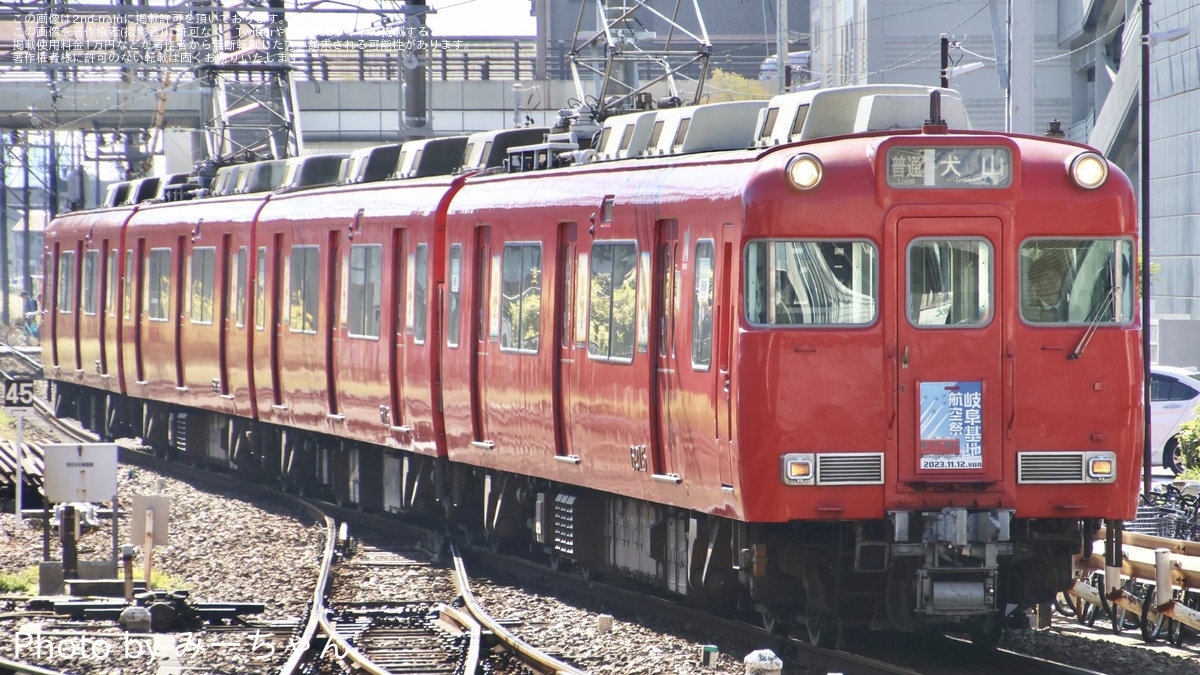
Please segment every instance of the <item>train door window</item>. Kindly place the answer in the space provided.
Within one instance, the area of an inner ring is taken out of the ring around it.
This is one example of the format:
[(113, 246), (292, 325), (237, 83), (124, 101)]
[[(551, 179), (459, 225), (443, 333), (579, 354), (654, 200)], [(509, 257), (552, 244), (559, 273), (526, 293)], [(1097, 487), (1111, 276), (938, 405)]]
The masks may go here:
[(98, 310), (100, 270), (100, 252), (96, 250), (89, 250), (84, 253), (83, 288), (83, 314), (90, 316), (95, 316)]
[(125, 320), (130, 320), (132, 315), (133, 296), (134, 286), (133, 278), (134, 256), (134, 250), (128, 249), (125, 255), (125, 267), (124, 304), (123, 316)]
[(247, 247), (241, 246), (234, 255), (231, 266), (232, 278), (229, 285), (232, 296), (230, 300), (234, 310), (234, 319), (237, 327), (241, 328), (245, 326), (246, 289), (247, 259)]
[(575, 321), (572, 339), (576, 341), (576, 348), (583, 348), (586, 343), (589, 321), (588, 308), (589, 292), (589, 253), (585, 251), (579, 251), (577, 259), (575, 289), (575, 309), (574, 313)]
[(266, 298), (265, 294), (266, 288), (267, 256), (267, 251), (266, 247), (259, 247), (257, 251), (255, 283), (255, 325), (257, 330), (261, 331), (265, 329), (266, 307)]
[(447, 323), (447, 345), (454, 348), (458, 347), (460, 339), (462, 273), (462, 244), (454, 244), (450, 246), (449, 257), (449, 285)]
[(147, 270), (147, 315), (149, 320), (156, 321), (168, 321), (170, 310), (170, 296), (171, 253), (170, 249), (152, 249), (148, 255)]
[(714, 246), (711, 240), (697, 241), (694, 266), (692, 321), (692, 365), (694, 370), (707, 371), (711, 366), (712, 348), (714, 293), (713, 283), (714, 279), (713, 266)]
[(115, 317), (117, 290), (119, 275), (117, 263), (118, 259), (118, 251), (114, 249), (109, 251), (108, 260), (108, 267), (107, 271), (108, 275), (105, 310), (110, 317)]
[(370, 245), (352, 245), (350, 249), (349, 266), (349, 294), (347, 305), (349, 324), (349, 336), (356, 337), (378, 338), (380, 334), (382, 259), (382, 246), (377, 244)]
[(908, 318), (912, 324), (922, 326), (982, 326), (990, 322), (992, 314), (992, 281), (993, 273), (992, 250), (989, 242), (981, 239), (919, 239), (910, 243), (908, 254)]
[(414, 253), (411, 257), (410, 264), (411, 275), (410, 286), (412, 290), (409, 316), (410, 320), (410, 331), (416, 344), (425, 344), (427, 302), (428, 250), (428, 244), (418, 244)]
[(1129, 323), (1133, 318), (1134, 292), (1134, 263), (1133, 242), (1128, 239), (1038, 239), (1022, 243), (1019, 254), (1019, 286), (1022, 318), (1030, 323)]
[(540, 243), (518, 243), (504, 245), (502, 260), (500, 344), (502, 351), (516, 351), (526, 353), (537, 353), (540, 341), (542, 262), (542, 249)]
[(777, 240), (752, 242), (746, 247), (745, 306), (747, 321), (755, 325), (866, 325), (875, 319), (878, 302), (878, 251), (871, 242), (827, 240)]
[(637, 269), (638, 258), (636, 244), (632, 242), (598, 242), (592, 245), (589, 289), (590, 304), (588, 342), (588, 354), (592, 359), (620, 362), (632, 362), (635, 344)]
[(189, 297), (190, 309), (190, 319), (193, 324), (213, 324), (215, 264), (215, 247), (201, 247), (193, 250), (191, 261)]
[(315, 334), (317, 329), (320, 272), (319, 263), (319, 249), (315, 246), (293, 246), (289, 257), (290, 271), (290, 282), (288, 296), (288, 324), (292, 332), (299, 333)]
[(75, 261), (75, 251), (62, 251), (59, 257), (58, 282), (58, 308), (60, 313), (67, 314), (72, 314), (73, 300)]

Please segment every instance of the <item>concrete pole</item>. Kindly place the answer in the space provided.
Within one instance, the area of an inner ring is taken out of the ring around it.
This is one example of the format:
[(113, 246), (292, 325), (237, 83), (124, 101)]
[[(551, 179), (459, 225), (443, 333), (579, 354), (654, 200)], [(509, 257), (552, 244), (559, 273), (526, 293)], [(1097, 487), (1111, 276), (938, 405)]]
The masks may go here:
[(788, 32), (788, 0), (778, 0), (777, 21), (777, 61), (778, 93), (785, 93), (787, 84), (786, 70), (788, 66), (789, 45)]
[(1009, 40), (1011, 47), (1009, 51), (1010, 75), (1008, 96), (1009, 110), (1009, 132), (1034, 134), (1034, 66), (1033, 62), (1034, 42), (1034, 0), (1012, 0), (1010, 12)]

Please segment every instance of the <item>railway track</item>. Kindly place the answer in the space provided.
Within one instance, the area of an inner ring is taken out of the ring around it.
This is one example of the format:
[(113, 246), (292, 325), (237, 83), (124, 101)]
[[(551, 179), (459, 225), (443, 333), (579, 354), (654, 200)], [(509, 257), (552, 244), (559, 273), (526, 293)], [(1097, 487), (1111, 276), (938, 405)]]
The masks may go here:
[[(286, 644), (290, 649), (278, 672), (284, 675), (306, 671), (323, 656), (333, 656), (349, 670), (374, 674), (407, 673), (478, 672), (485, 635), (501, 635), (487, 646), (491, 652), (499, 644), (506, 656), (491, 655), (490, 673), (578, 673), (582, 672), (519, 641), (504, 638), (505, 629), (471, 598), (464, 565), (459, 557), (450, 573), (439, 572), (447, 577), (447, 595), (442, 601), (422, 600), (400, 603), (389, 601), (328, 603), (325, 590), (330, 589), (336, 561), (353, 571), (347, 583), (352, 585), (358, 573), (374, 568), (433, 567), (433, 556), (414, 545), (401, 549), (360, 549), (345, 557), (351, 541), (326, 510), (333, 507), (248, 484), (248, 489), (260, 491), (271, 498), (290, 500), (301, 506), (314, 518), (324, 522), (326, 543), (308, 620), (301, 625), (271, 625), (219, 626), (205, 627), (206, 636), (197, 643), (270, 645), (271, 652)], [(122, 447), (122, 460), (176, 474), (185, 473), (191, 479), (212, 481), (218, 478), (213, 474)], [(79, 442), (97, 442), (98, 437), (54, 417), (48, 403), (39, 399), (34, 407), (62, 433)], [(426, 551), (443, 548), (440, 543), (426, 543)], [(31, 443), (31, 456), (39, 456), (40, 445)], [(462, 600), (466, 610), (449, 605)], [(226, 484), (229, 476), (219, 477)]]
[[(287, 674), (313, 668), (321, 654), (336, 656), (337, 667), (366, 673), (414, 673), (475, 672), (466, 665), (497, 645), (483, 642), (491, 634), (520, 650), (538, 651), (496, 620), (476, 626), (469, 617), (472, 598), (464, 575), (461, 586), (439, 603), (433, 597), (388, 603), (333, 599), (317, 590), (335, 588), (331, 571), (326, 571), (318, 582), (308, 620), (303, 625), (273, 626), (272, 643), (294, 645), (278, 672)], [(805, 640), (771, 636), (755, 626), (724, 620), (655, 599), (640, 591), (624, 591), (560, 574), (561, 583), (592, 588), (610, 603), (623, 594), (633, 605), (651, 604), (653, 615), (704, 627), (716, 636), (742, 635), (746, 641), (767, 644), (810, 668), (832, 672), (879, 673), (926, 673), (953, 672), (957, 666), (917, 665), (893, 665), (881, 661), (893, 658), (886, 653), (853, 655), (843, 652), (812, 649)], [(362, 548), (347, 556), (351, 545), (345, 528), (339, 530), (335, 523), (361, 519), (397, 528), (395, 521), (342, 510), (329, 504), (308, 505), (325, 513), (328, 570), (352, 570), (350, 579), (369, 569), (432, 567), (434, 555), (412, 546), (403, 551), (395, 547)], [(1046, 673), (1088, 673), (1092, 672), (1007, 653), (999, 670), (984, 669), (982, 664), (971, 665), (972, 672), (1010, 672), (1018, 668), (1026, 675)], [(491, 672), (584, 672), (544, 653), (530, 662), (509, 656), (490, 664)], [(170, 471), (213, 480), (213, 474), (175, 464), (140, 453), (123, 451), (123, 460), (154, 466), (170, 466)], [(250, 640), (247, 635), (236, 636), (243, 627), (208, 627), (210, 641)], [(48, 673), (52, 671), (0, 662), (0, 671)], [(67, 424), (62, 431), (84, 443), (98, 439)], [(50, 406), (39, 401), (38, 409), (49, 416)], [(534, 574), (547, 575), (547, 569), (536, 566)], [(401, 561), (400, 555), (416, 555), (416, 560)], [(457, 556), (456, 569), (465, 566)], [(218, 479), (228, 485), (228, 475)], [(258, 626), (260, 640), (265, 628)], [(432, 546), (422, 550), (440, 550)]]

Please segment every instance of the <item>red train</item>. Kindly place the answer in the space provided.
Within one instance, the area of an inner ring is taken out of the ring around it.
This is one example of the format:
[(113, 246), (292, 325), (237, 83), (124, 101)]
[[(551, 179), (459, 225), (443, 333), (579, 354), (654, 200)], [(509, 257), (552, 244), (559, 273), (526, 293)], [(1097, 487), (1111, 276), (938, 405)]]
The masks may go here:
[(580, 149), (572, 131), (520, 130), (417, 142), (348, 158), (338, 184), (300, 187), (326, 170), (289, 159), (282, 190), (237, 193), (279, 167), (229, 168), (216, 183), (225, 196), (118, 206), (63, 215), (47, 230), (44, 358), (59, 408), (106, 435), (139, 434), (157, 448), (369, 509), (442, 515), (452, 527), (592, 573), (626, 574), (676, 593), (759, 612), (767, 624), (806, 625), (813, 640), (825, 644), (851, 622), (902, 629), (958, 624), (986, 637), (1009, 610), (1049, 599), (1070, 580), (1071, 561), (1103, 520), (1133, 517), (1142, 440), (1140, 318), (1136, 312), (1135, 200), (1128, 178), (1087, 147), (1048, 138), (971, 131), (954, 92), (920, 87), (870, 86), (790, 94), (759, 102), (649, 111), (608, 118), (592, 147)]

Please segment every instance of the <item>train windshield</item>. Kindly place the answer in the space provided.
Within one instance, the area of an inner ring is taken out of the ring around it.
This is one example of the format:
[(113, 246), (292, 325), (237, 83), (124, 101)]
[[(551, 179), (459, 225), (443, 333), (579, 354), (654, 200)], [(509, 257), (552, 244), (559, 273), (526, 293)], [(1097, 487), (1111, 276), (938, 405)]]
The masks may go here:
[(758, 325), (860, 325), (872, 323), (876, 315), (878, 291), (878, 255), (874, 244), (863, 241), (793, 240), (751, 242), (746, 249), (746, 276), (745, 311), (749, 322)]
[(1132, 320), (1134, 301), (1134, 270), (1133, 243), (1127, 239), (1040, 239), (1025, 242), (1020, 249), (1019, 268), (1022, 318), (1028, 323), (1127, 323)]
[(980, 326), (988, 323), (992, 314), (992, 251), (987, 241), (980, 239), (921, 239), (911, 243), (908, 252), (908, 318), (912, 324), (922, 326)]

